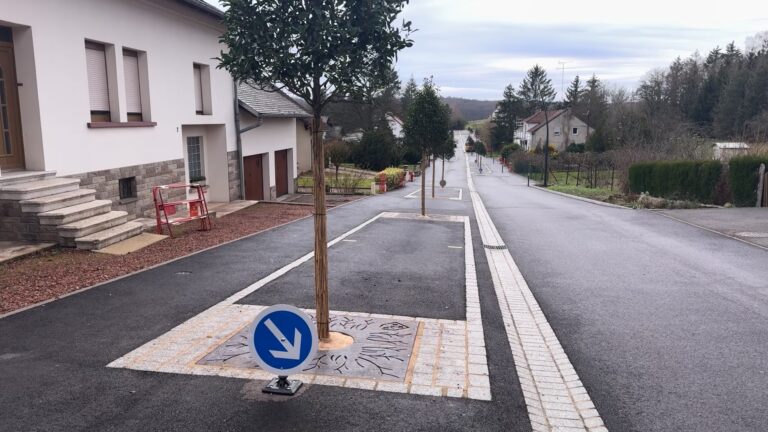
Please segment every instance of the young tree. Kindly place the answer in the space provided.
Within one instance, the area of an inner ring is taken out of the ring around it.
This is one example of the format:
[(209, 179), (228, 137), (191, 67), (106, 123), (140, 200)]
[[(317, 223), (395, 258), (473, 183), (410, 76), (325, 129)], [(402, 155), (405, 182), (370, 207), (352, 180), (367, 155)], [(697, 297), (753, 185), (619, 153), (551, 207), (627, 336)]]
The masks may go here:
[(410, 22), (404, 22), (398, 27), (394, 22), (408, 0), (310, 0), (298, 2), (263, 0), (224, 0), (223, 4), (226, 10), (223, 21), (225, 30), (220, 40), (229, 48), (221, 53), (219, 67), (226, 69), (236, 80), (264, 88), (285, 89), (306, 102), (311, 108), (313, 116), (312, 135), (314, 187), (315, 257), (315, 284), (318, 334), (321, 340), (329, 339), (326, 214), (324, 168), (324, 148), (322, 144), (322, 111), (335, 96), (354, 94), (359, 90), (359, 80), (379, 77), (389, 72), (399, 50), (412, 46)]
[(421, 162), (422, 181), (421, 196), (421, 215), (426, 217), (426, 175), (425, 171), (427, 159), (438, 151), (445, 144), (447, 135), (450, 131), (450, 113), (447, 107), (441, 100), (437, 90), (431, 80), (425, 80), (423, 86), (416, 94), (411, 105), (404, 125), (405, 141), (408, 146), (416, 150), (422, 155)]
[(545, 112), (546, 139), (544, 149), (544, 186), (548, 186), (548, 167), (549, 145), (549, 122), (548, 109), (555, 97), (555, 91), (544, 69), (537, 64), (527, 72), (526, 76), (521, 84), (519, 93), (522, 98)]
[(337, 138), (326, 145), (326, 152), (331, 163), (335, 168), (335, 178), (337, 186), (338, 184), (338, 175), (341, 164), (347, 162), (350, 156), (350, 150), (346, 143)]

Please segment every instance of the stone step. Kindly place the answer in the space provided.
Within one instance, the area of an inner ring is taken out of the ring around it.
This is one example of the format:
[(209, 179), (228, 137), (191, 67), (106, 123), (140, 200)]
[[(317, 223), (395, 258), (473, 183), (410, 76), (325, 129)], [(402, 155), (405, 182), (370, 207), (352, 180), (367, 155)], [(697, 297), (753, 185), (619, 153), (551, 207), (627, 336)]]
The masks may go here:
[(108, 229), (127, 222), (127, 212), (123, 211), (110, 211), (110, 212), (83, 219), (70, 223), (58, 226), (59, 234), (64, 241), (62, 243), (66, 246), (74, 246), (74, 239), (87, 236), (94, 233)]
[(0, 187), (0, 200), (12, 200), (21, 201), (75, 190), (79, 188), (80, 179), (53, 177), (40, 180), (18, 183)]
[(126, 223), (101, 231), (88, 235), (84, 237), (76, 238), (75, 242), (78, 249), (89, 250), (97, 250), (139, 234), (143, 231), (143, 227), (140, 223), (132, 222), (126, 222)]
[(5, 171), (0, 174), (0, 187), (2, 187), (14, 184), (43, 180), (55, 176), (55, 171), (13, 171), (11, 172)]
[(26, 200), (20, 201), (22, 212), (29, 213), (41, 213), (76, 205), (81, 204), (95, 200), (96, 191), (91, 189), (77, 189), (77, 190)]
[(108, 200), (96, 200), (88, 202), (58, 209), (38, 214), (39, 221), (41, 225), (61, 225), (98, 215), (109, 212), (111, 209), (112, 202)]

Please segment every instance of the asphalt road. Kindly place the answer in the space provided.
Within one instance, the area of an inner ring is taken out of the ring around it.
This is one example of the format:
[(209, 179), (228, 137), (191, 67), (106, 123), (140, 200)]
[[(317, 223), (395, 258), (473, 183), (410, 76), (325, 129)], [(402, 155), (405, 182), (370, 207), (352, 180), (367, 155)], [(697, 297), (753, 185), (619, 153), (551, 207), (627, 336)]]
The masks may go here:
[(475, 184), (506, 243), (608, 427), (612, 431), (765, 431), (768, 427), (768, 254), (764, 250), (645, 211), (604, 207), (526, 187), (523, 177), (486, 171), (486, 175), (475, 176)]
[[(492, 402), (391, 393), (312, 385), (295, 398), (264, 398), (259, 391), (263, 384), (231, 378), (169, 374), (107, 368), (107, 364), (151, 340), (312, 250), (312, 220), (306, 219), (208, 251), (11, 316), (0, 320), (0, 431), (137, 431), (249, 430), (274, 431), (336, 430), (341, 431), (530, 431), (530, 425), (476, 224), (472, 224), (479, 290), (492, 387)], [(419, 188), (411, 183), (407, 188), (333, 209), (329, 213), (329, 238), (334, 238), (383, 211), (418, 212), (419, 200), (403, 197)], [(455, 285), (441, 291), (442, 278), (423, 278), (418, 283), (430, 285), (407, 305), (418, 316), (435, 315), (435, 307), (447, 307), (449, 317), (464, 305), (463, 293), (456, 299)], [(469, 215), (474, 220), (470, 201), (428, 200), (430, 213)], [(364, 295), (338, 301), (331, 290), (331, 303), (356, 311), (377, 311), (379, 298)], [(457, 240), (453, 233), (436, 231), (425, 237), (414, 231), (412, 236), (437, 250)], [(446, 165), (448, 187), (466, 187), (463, 159)], [(341, 254), (334, 253), (331, 265), (358, 260), (354, 247), (341, 247)], [(447, 268), (455, 258), (448, 253), (432, 258), (436, 268)], [(397, 268), (378, 261), (377, 271), (389, 270), (389, 280), (403, 279)], [(405, 236), (414, 229), (408, 223), (399, 226)], [(361, 230), (359, 240), (368, 235)]]

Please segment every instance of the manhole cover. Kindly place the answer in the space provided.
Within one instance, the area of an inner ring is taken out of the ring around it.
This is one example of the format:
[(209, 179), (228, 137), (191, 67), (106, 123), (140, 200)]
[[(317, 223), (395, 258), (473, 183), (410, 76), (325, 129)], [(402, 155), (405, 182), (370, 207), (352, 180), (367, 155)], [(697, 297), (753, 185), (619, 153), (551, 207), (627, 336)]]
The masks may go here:
[(739, 232), (734, 234), (739, 237), (756, 238), (768, 238), (768, 232)]

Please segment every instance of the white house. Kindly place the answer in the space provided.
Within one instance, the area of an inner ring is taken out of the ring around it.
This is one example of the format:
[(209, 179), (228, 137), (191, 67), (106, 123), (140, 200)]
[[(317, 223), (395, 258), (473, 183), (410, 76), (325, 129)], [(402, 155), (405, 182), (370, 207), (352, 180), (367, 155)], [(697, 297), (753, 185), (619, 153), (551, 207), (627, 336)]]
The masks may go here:
[(309, 122), (311, 115), (289, 97), (280, 91), (266, 91), (242, 83), (238, 88), (238, 92), (241, 120), (241, 134), (244, 174), (245, 198), (252, 200), (274, 199), (294, 191), (295, 180), (299, 173), (310, 169), (311, 154), (310, 149), (311, 136)]
[(579, 144), (584, 144), (592, 130), (587, 124), (572, 113), (570, 109), (547, 111), (546, 117), (544, 111), (540, 111), (523, 120), (515, 134), (516, 139), (523, 149), (529, 151), (534, 150), (538, 147), (542, 148), (546, 139), (547, 127), (547, 117), (549, 121), (549, 142), (557, 151), (564, 151), (570, 143)]
[[(141, 228), (131, 219), (155, 213), (150, 189), (155, 185), (204, 180), (208, 187), (207, 200), (223, 202), (242, 198), (240, 166), (235, 119), (235, 86), (229, 73), (217, 67), (217, 58), (225, 47), (218, 42), (223, 31), (222, 12), (202, 0), (0, 0), (0, 111), (8, 113), (0, 116), (0, 239), (48, 240), (85, 248), (98, 248), (138, 233)], [(269, 153), (271, 172), (275, 172), (274, 150), (287, 150), (288, 166), (296, 171), (294, 159), (309, 151), (295, 148), (308, 134), (295, 116), (289, 119), (265, 121), (264, 129), (244, 133), (244, 155)], [(281, 143), (266, 131), (282, 121)], [(172, 197), (184, 197), (183, 188)], [(269, 181), (277, 193), (278, 183)]]

